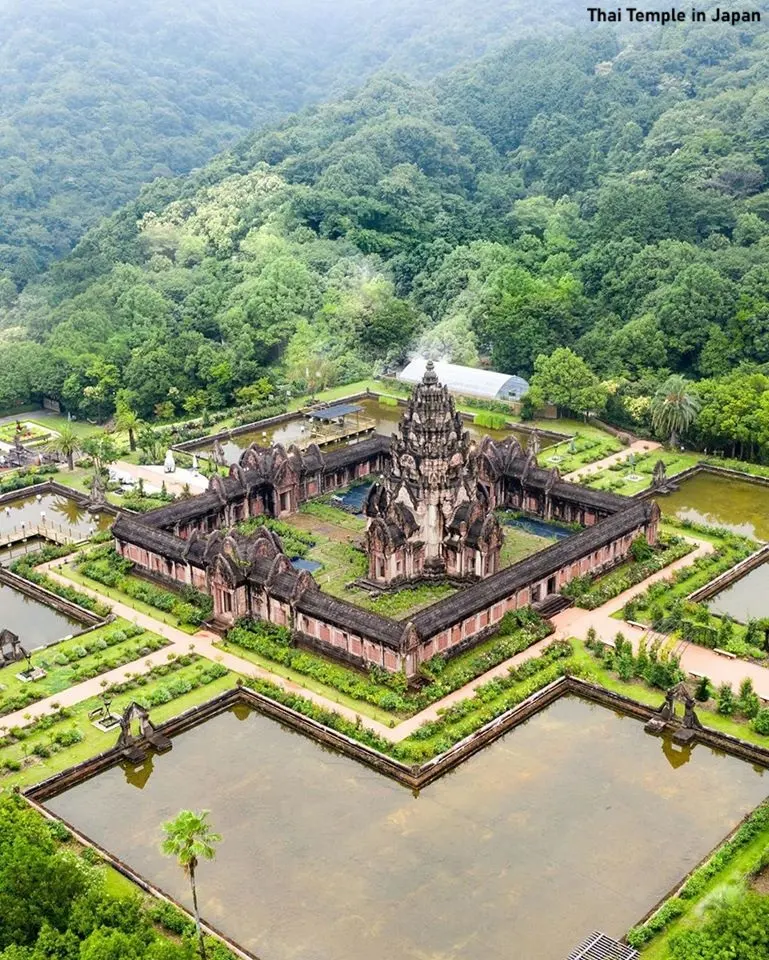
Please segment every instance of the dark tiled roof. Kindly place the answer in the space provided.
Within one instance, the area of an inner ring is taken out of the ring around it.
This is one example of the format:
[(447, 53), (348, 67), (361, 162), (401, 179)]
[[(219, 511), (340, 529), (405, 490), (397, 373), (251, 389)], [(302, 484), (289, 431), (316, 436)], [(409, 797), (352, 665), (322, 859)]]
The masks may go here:
[(327, 473), (368, 459), (378, 454), (389, 452), (390, 446), (390, 439), (382, 435), (375, 435), (358, 443), (349, 445), (323, 454), (323, 472)]
[(307, 590), (297, 602), (297, 609), (306, 615), (320, 618), (335, 625), (344, 631), (353, 632), (396, 649), (400, 649), (403, 627), (396, 621), (371, 612), (355, 605), (331, 596), (321, 591), (311, 591)]
[(142, 520), (121, 512), (113, 524), (112, 533), (115, 538), (141, 547), (173, 560), (181, 562), (189, 562), (200, 567), (204, 564), (203, 555), (205, 544), (202, 540), (189, 545), (189, 556), (185, 555), (185, 549), (188, 545), (185, 540), (161, 529), (148, 525)]
[(598, 549), (607, 543), (633, 530), (648, 520), (651, 514), (651, 504), (638, 502), (631, 504), (624, 510), (566, 539), (561, 540), (540, 552), (522, 560), (492, 576), (447, 598), (416, 614), (411, 620), (421, 637), (428, 637), (455, 624), (516, 592), (531, 582), (542, 579)]

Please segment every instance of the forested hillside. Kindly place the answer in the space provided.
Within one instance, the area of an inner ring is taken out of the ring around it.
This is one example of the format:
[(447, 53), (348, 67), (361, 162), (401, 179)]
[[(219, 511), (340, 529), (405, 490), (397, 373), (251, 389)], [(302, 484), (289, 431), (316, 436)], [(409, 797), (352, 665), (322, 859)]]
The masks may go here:
[[(523, 38), (424, 86), (393, 76), (376, 76), (359, 92), (257, 133), (190, 177), (158, 181), (83, 239), (76, 252), (27, 289), (6, 317), (5, 343), (19, 339), (0, 375), (0, 405), (49, 392), (83, 416), (109, 410), (119, 387), (129, 389), (138, 413), (149, 417), (160, 403), (178, 413), (223, 405), (264, 374), (300, 382), (307, 374), (338, 383), (400, 358), (416, 343), (461, 361), (487, 354), (496, 368), (529, 376), (539, 355), (572, 346), (605, 382), (615, 418), (637, 423), (648, 417), (649, 397), (670, 371), (727, 385), (769, 363), (769, 65), (764, 27), (742, 29), (709, 24), (666, 29), (624, 45), (608, 30), (549, 40)], [(769, 380), (752, 379), (756, 405), (764, 404), (769, 432)]]
[[(477, 56), (515, 24), (517, 30), (546, 25), (549, 30), (569, 18), (567, 0), (327, 0), (167, 0), (8, 0), (3, 6), (0, 47), (0, 273), (21, 288), (48, 262), (67, 253), (87, 228), (137, 194), (141, 185), (157, 177), (186, 173), (253, 128), (286, 115), (349, 84), (357, 86), (375, 69), (391, 68), (428, 78), (470, 56)], [(14, 291), (5, 283), (6, 297)]]

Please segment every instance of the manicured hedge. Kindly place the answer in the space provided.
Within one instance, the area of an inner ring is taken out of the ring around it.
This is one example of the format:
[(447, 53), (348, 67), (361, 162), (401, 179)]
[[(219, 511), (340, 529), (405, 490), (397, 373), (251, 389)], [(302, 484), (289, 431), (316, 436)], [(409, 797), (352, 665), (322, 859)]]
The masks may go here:
[(158, 587), (148, 582), (131, 578), (130, 574), (133, 568), (131, 561), (121, 558), (111, 546), (104, 546), (81, 556), (76, 565), (79, 572), (90, 579), (101, 583), (109, 588), (117, 589), (128, 596), (150, 606), (173, 615), (182, 623), (199, 626), (212, 614), (212, 599), (190, 586), (183, 586), (178, 594)]
[(408, 691), (406, 677), (401, 673), (391, 673), (373, 665), (368, 674), (337, 664), (322, 656), (296, 647), (288, 630), (263, 621), (243, 620), (226, 635), (228, 642), (249, 650), (333, 688), (344, 694), (398, 715), (412, 714), (434, 703), (548, 635), (553, 627), (528, 609), (507, 614), (500, 624), (500, 632), (493, 645), (476, 654), (465, 654), (453, 661), (438, 654), (420, 668), (421, 675), (430, 682), (419, 691)]
[(100, 617), (107, 617), (112, 610), (108, 605), (85, 594), (68, 585), (64, 585), (35, 569), (39, 565), (67, 555), (72, 552), (72, 547), (68, 546), (47, 545), (40, 550), (29, 553), (11, 563), (10, 568), (12, 572), (35, 584), (48, 590), (53, 593), (94, 613)]
[(646, 923), (631, 930), (627, 935), (628, 944), (639, 950), (669, 925), (672, 920), (684, 913), (687, 907), (687, 902), (696, 898), (704, 891), (705, 885), (732, 862), (740, 851), (761, 833), (769, 829), (769, 803), (765, 802), (753, 812), (731, 838), (705, 863), (694, 871), (684, 883), (677, 896), (671, 897)]
[(620, 571), (593, 578), (589, 576), (575, 578), (561, 590), (564, 595), (573, 598), (578, 607), (590, 610), (595, 609), (632, 587), (642, 582), (655, 573), (692, 552), (696, 545), (677, 537), (663, 542), (662, 548), (647, 559), (631, 562)]

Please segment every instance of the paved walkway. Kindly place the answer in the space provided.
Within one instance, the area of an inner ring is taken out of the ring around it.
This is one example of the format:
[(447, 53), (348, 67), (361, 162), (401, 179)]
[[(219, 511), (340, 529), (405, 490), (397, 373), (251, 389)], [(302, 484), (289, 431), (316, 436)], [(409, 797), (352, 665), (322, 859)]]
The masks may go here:
[(190, 489), (193, 493), (199, 493), (208, 489), (208, 479), (199, 474), (195, 475), (191, 470), (180, 468), (173, 474), (164, 474), (162, 466), (144, 465), (136, 465), (126, 461), (118, 460), (111, 466), (116, 470), (129, 475), (136, 480), (142, 479), (148, 492), (160, 491), (164, 482), (169, 493), (183, 494), (185, 485), (189, 485)]
[(661, 443), (649, 440), (635, 440), (632, 444), (620, 451), (565, 475), (563, 479), (568, 482), (578, 482), (585, 477), (604, 470), (616, 463), (625, 460), (630, 453), (643, 454), (661, 448)]
[[(246, 677), (257, 676), (310, 700), (320, 707), (336, 712), (354, 723), (360, 715), (368, 729), (393, 742), (401, 741), (426, 722), (436, 719), (444, 709), (470, 696), (478, 686), (507, 673), (509, 669), (539, 655), (553, 639), (585, 638), (590, 627), (594, 627), (600, 639), (610, 643), (619, 630), (637, 649), (641, 639), (650, 632), (612, 617), (629, 600), (645, 591), (651, 583), (670, 577), (672, 573), (714, 550), (712, 543), (687, 536), (697, 546), (694, 551), (592, 611), (571, 607), (553, 618), (555, 634), (538, 642), (419, 713), (391, 728), (290, 680), (285, 679), (216, 645), (217, 635), (205, 629), (190, 635), (118, 601), (108, 600), (115, 614), (167, 639), (170, 643), (163, 650), (74, 686), (0, 719), (1, 727), (25, 726), (55, 709), (52, 705), (71, 706), (102, 693), (102, 682), (112, 683), (125, 681), (126, 675), (146, 672), (169, 653), (182, 654), (191, 650)], [(758, 695), (769, 701), (769, 668), (720, 655), (709, 649), (691, 644), (683, 644), (679, 649), (682, 669), (691, 673), (707, 675), (715, 685), (729, 681), (736, 691), (744, 677), (751, 677)], [(56, 571), (56, 567), (66, 563), (67, 557), (52, 561), (43, 567), (51, 578), (70, 586), (72, 582)], [(78, 590), (103, 601), (107, 598), (96, 590), (77, 584)]]

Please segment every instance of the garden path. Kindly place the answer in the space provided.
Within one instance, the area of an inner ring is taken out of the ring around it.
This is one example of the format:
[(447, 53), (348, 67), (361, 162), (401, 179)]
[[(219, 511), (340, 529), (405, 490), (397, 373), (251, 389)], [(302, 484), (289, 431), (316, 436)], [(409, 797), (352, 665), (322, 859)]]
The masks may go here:
[[(190, 635), (118, 601), (110, 600), (114, 613), (171, 641), (164, 650), (79, 684), (0, 719), (2, 726), (25, 726), (54, 709), (52, 705), (71, 706), (101, 693), (103, 681), (122, 682), (128, 673), (145, 673), (167, 653), (184, 654), (191, 650), (245, 677), (257, 676), (310, 700), (320, 707), (336, 712), (355, 723), (357, 712), (290, 680), (285, 679), (216, 646), (217, 635), (205, 629)], [(693, 537), (686, 538), (698, 545), (694, 551), (592, 611), (571, 607), (554, 617), (555, 634), (536, 643), (412, 717), (391, 728), (370, 718), (363, 720), (368, 728), (393, 742), (400, 742), (421, 725), (438, 717), (440, 711), (472, 695), (475, 688), (538, 655), (554, 639), (585, 638), (591, 625), (603, 641), (611, 642), (620, 629), (636, 650), (648, 630), (613, 618), (611, 614), (621, 609), (628, 600), (641, 593), (653, 582), (667, 577), (676, 570), (713, 551), (713, 544)], [(736, 689), (745, 677), (751, 677), (758, 695), (769, 701), (769, 667), (725, 657), (712, 650), (692, 644), (683, 644), (679, 649), (682, 669), (688, 672), (707, 675), (715, 685), (728, 681)], [(49, 576), (70, 587), (72, 583), (55, 570), (67, 561), (67, 557), (49, 562), (41, 567)], [(97, 599), (105, 599), (98, 591), (78, 584), (78, 589)]]
[(627, 457), (631, 453), (643, 454), (661, 448), (661, 443), (649, 440), (636, 440), (631, 444), (620, 451), (565, 475), (563, 479), (568, 482), (578, 482), (583, 478), (589, 475), (606, 469)]

